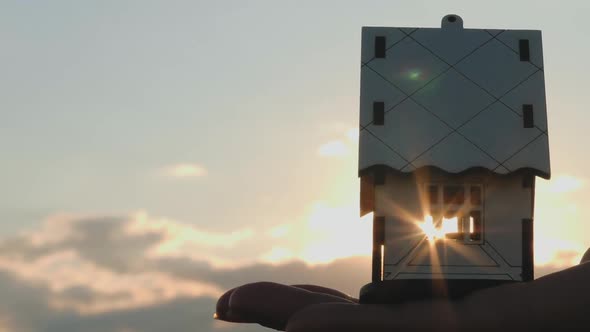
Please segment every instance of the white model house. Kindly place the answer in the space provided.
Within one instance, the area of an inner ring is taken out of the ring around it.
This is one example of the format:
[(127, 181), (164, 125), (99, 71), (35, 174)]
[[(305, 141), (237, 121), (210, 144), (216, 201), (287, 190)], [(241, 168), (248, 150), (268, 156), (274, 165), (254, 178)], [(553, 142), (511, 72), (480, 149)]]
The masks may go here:
[(441, 28), (363, 27), (362, 34), (359, 175), (361, 179), (361, 216), (373, 211), (373, 281), (405, 279), (479, 279), (523, 281), (533, 280), (533, 223), (535, 176), (550, 179), (550, 170), (541, 31), (531, 30), (464, 29), (462, 19), (455, 14), (443, 17)]

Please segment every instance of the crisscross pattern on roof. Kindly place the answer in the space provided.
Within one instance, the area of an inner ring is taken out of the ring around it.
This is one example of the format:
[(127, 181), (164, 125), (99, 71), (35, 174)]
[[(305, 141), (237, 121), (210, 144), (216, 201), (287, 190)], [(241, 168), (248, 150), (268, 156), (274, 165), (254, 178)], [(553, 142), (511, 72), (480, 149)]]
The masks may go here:
[[(458, 172), (473, 167), (484, 167), (498, 173), (508, 173), (521, 168), (537, 169), (545, 178), (550, 176), (548, 141), (541, 42), (540, 32), (521, 30), (484, 30), (468, 29), (457, 31), (446, 31), (439, 29), (392, 28), (368, 28), (367, 36), (363, 33), (363, 49), (361, 69), (361, 101), (359, 170), (378, 164), (384, 164), (403, 172), (409, 172), (423, 166), (435, 166), (450, 172)], [(386, 35), (386, 57), (377, 59), (371, 56), (371, 44), (365, 42), (377, 35)], [(375, 125), (372, 121), (372, 104), (376, 101), (385, 102), (385, 125)], [(529, 38), (532, 46), (530, 61), (520, 61), (518, 49), (518, 38)], [(534, 128), (523, 128), (522, 104), (534, 105)]]

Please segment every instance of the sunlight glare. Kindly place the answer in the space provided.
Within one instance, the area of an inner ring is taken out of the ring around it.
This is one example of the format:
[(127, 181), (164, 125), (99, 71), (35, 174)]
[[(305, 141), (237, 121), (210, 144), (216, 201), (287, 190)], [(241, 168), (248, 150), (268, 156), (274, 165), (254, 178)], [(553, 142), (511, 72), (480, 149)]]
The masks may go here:
[(571, 266), (577, 264), (580, 260), (586, 247), (579, 243), (571, 241), (542, 236), (535, 239), (534, 248), (535, 264), (538, 265)]
[(381, 271), (380, 280), (383, 280), (384, 276), (384, 266), (385, 256), (384, 258), (385, 252), (385, 246), (383, 245), (381, 245), (381, 264), (380, 269)]
[(437, 230), (433, 222), (433, 217), (429, 215), (428, 214), (425, 218), (424, 222), (419, 224), (420, 227), (426, 235), (429, 240), (432, 241), (438, 236), (437, 234)]
[(448, 218), (443, 218), (441, 233), (442, 231), (442, 237), (443, 237), (447, 234), (451, 233), (455, 233), (459, 232), (458, 225), (458, 219), (455, 215), (455, 217), (447, 219)]
[(434, 223), (432, 215), (426, 215), (424, 222), (418, 224), (421, 229), (422, 229), (429, 241), (433, 241), (437, 239), (444, 239), (447, 234), (451, 233), (455, 233), (459, 232), (458, 227), (458, 217), (448, 218), (443, 218), (442, 224), (440, 228), (436, 227)]
[(327, 263), (339, 258), (354, 256), (365, 256), (370, 254), (372, 246), (372, 225), (373, 213), (369, 213), (361, 218), (358, 217), (358, 204), (346, 206), (330, 206), (323, 203), (317, 203), (313, 208), (308, 218), (308, 222), (304, 231), (304, 247), (299, 256), (309, 264)]

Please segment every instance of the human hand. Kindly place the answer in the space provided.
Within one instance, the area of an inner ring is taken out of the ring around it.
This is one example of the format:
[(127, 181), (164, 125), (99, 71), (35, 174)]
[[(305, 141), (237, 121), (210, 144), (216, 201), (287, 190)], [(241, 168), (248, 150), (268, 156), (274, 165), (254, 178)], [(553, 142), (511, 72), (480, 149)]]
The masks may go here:
[(358, 304), (357, 300), (337, 291), (319, 286), (305, 285), (290, 286), (266, 282), (247, 284), (228, 291), (218, 300), (216, 314), (218, 319), (231, 322), (258, 323), (266, 327), (293, 332), (312, 332), (316, 331), (331, 332), (362, 331), (373, 332), (424, 329), (445, 331), (454, 330), (493, 330), (500, 331), (520, 329), (543, 329), (562, 330), (567, 328), (590, 329), (590, 249), (584, 257), (580, 265), (539, 278), (532, 282), (511, 284), (477, 291), (459, 300), (434, 300), (410, 302), (393, 305), (380, 305)]

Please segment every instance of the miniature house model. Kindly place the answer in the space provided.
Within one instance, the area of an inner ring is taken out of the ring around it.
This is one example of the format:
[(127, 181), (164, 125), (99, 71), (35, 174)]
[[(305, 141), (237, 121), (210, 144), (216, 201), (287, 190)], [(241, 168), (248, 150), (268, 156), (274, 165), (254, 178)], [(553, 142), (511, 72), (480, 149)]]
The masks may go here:
[(359, 167), (361, 182), (361, 215), (373, 212), (373, 282), (404, 279), (419, 279), (523, 281), (533, 280), (533, 223), (535, 176), (550, 179), (550, 170), (541, 32), (533, 30), (464, 29), (462, 19), (454, 14), (443, 17), (441, 28), (364, 27), (362, 31)]

